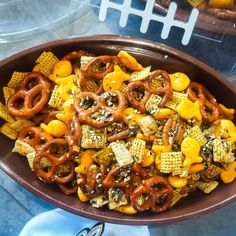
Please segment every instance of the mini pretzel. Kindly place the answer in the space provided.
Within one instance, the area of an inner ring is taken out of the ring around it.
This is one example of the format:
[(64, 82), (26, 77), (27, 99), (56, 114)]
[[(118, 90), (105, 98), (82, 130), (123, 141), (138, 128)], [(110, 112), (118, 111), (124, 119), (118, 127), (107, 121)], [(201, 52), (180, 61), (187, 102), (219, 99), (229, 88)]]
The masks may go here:
[(233, 21), (236, 20), (236, 10), (223, 9), (215, 8), (207, 8), (206, 11), (210, 14), (214, 15), (218, 18), (225, 20), (229, 20)]
[[(99, 82), (99, 88), (97, 92), (98, 93), (100, 93), (102, 90), (102, 80), (106, 74), (112, 72), (115, 64), (118, 64), (118, 58), (115, 56), (99, 56), (92, 59), (83, 69), (82, 67), (80, 78), (80, 83), (81, 91), (85, 92), (86, 91), (90, 92), (87, 86), (87, 83), (90, 78), (91, 81), (91, 79), (96, 81)], [(95, 65), (98, 66), (102, 65), (104, 63), (108, 64), (108, 67), (101, 71), (93, 71), (93, 68)]]
[[(150, 98), (151, 94), (149, 91), (148, 86), (147, 88), (146, 84), (141, 81), (137, 81), (129, 83), (126, 89), (127, 97), (128, 101), (130, 102), (131, 106), (137, 109), (142, 113), (145, 113), (146, 111), (145, 105), (149, 98)], [(142, 92), (144, 94), (142, 98), (140, 99), (137, 98), (137, 94), (135, 94), (135, 90), (136, 92), (137, 90)]]
[[(23, 80), (19, 90), (9, 98), (7, 105), (9, 113), (15, 116), (25, 118), (30, 118), (32, 117), (44, 108), (48, 101), (50, 93), (50, 85), (45, 76), (40, 73), (36, 72), (31, 72), (26, 75)], [(19, 107), (19, 105), (23, 105), (23, 107)], [(19, 104), (21, 102), (24, 104)]]
[(79, 121), (77, 116), (75, 115), (74, 115), (69, 123), (69, 126), (65, 137), (70, 147), (70, 156), (73, 156), (74, 151), (75, 152), (79, 152), (80, 148), (81, 139), (82, 135), (82, 128)]
[(49, 134), (45, 132), (45, 131), (38, 127), (30, 126), (25, 128), (19, 132), (18, 139), (19, 139), (27, 143), (36, 149), (40, 148), (42, 145), (43, 144), (47, 142), (52, 140), (54, 138)]
[[(153, 177), (142, 181), (142, 182), (134, 191), (130, 198), (132, 206), (138, 211), (141, 212), (149, 209), (154, 212), (159, 213), (164, 211), (168, 208), (169, 208), (172, 198), (173, 194), (173, 190), (172, 188), (165, 178), (160, 176), (155, 176)], [(143, 200), (142, 204), (137, 200), (144, 195), (145, 197)]]
[[(110, 91), (105, 93), (100, 97), (99, 98), (96, 94), (89, 92), (82, 92), (75, 100), (75, 104), (74, 102), (75, 109), (78, 113), (79, 117), (79, 122), (84, 123), (94, 127), (105, 127), (109, 125), (115, 121), (124, 119), (123, 118), (123, 109), (124, 111), (126, 105), (126, 101), (125, 97), (122, 92), (118, 91)], [(109, 93), (112, 95), (116, 95), (118, 101), (118, 105), (114, 107), (112, 106), (108, 106), (108, 104), (106, 104), (106, 97)], [(86, 109), (83, 108), (83, 99), (91, 99), (93, 102), (93, 106)], [(100, 111), (101, 112), (106, 116), (105, 119), (98, 119), (95, 117), (91, 117)]]
[[(33, 161), (33, 168), (37, 176), (45, 182), (48, 183), (54, 183), (65, 184), (71, 181), (75, 176), (74, 167), (75, 169), (75, 165), (71, 160), (70, 162), (69, 157), (67, 151), (68, 146), (67, 142), (63, 139), (53, 139), (42, 146), (42, 148), (37, 152), (35, 157)], [(60, 175), (58, 171), (60, 165), (64, 166), (68, 166), (70, 170), (68, 173)], [(40, 163), (43, 158), (46, 158), (50, 163), (50, 165), (47, 170), (41, 167)]]
[[(198, 99), (200, 103), (200, 110), (202, 115), (205, 120), (209, 122), (213, 122), (217, 120), (220, 116), (220, 112), (218, 104), (214, 103), (210, 101), (205, 98), (201, 98), (199, 99)], [(208, 112), (209, 110), (210, 112), (210, 113)]]
[(175, 115), (173, 116), (172, 116), (168, 119), (163, 128), (162, 135), (162, 140), (164, 145), (172, 145), (174, 141), (179, 142), (182, 140), (184, 132), (183, 123), (182, 119), (179, 116)]
[(76, 179), (75, 178), (73, 179), (68, 183), (66, 184), (58, 184), (59, 189), (64, 193), (68, 195), (73, 194), (77, 192), (77, 185), (75, 183)]
[(128, 127), (124, 127), (121, 131), (117, 131), (116, 128), (111, 134), (110, 132), (107, 138), (107, 141), (110, 142), (114, 142), (114, 141), (126, 138), (131, 133), (131, 129), (127, 126)]
[(214, 96), (202, 85), (196, 82), (191, 82), (187, 90), (188, 97), (191, 101), (195, 102), (197, 99), (201, 98), (205, 98), (210, 101), (216, 103), (216, 100)]
[[(160, 102), (159, 106), (162, 107), (171, 99), (173, 92), (172, 93), (171, 81), (169, 76), (167, 72), (163, 70), (156, 70), (152, 72), (147, 79), (147, 83), (149, 92), (153, 93), (154, 94), (163, 95), (162, 101)], [(160, 76), (163, 80), (162, 82), (163, 84), (164, 85), (156, 88), (152, 86), (152, 80)]]
[(73, 51), (66, 54), (62, 59), (63, 60), (67, 60), (71, 61), (69, 60), (79, 59), (83, 56), (87, 55), (89, 54), (84, 51), (80, 50), (78, 51)]

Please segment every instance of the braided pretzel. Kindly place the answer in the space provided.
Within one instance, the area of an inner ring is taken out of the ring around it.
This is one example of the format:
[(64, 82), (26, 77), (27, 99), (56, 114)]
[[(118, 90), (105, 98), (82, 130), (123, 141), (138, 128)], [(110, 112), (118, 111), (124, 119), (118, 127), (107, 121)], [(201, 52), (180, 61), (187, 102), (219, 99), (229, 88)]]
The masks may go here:
[[(109, 91), (105, 93), (100, 97), (99, 98), (96, 94), (89, 92), (82, 92), (75, 100), (75, 104), (74, 102), (75, 109), (78, 113), (80, 122), (83, 123), (96, 127), (105, 127), (109, 125), (115, 121), (122, 120), (123, 118), (123, 111), (125, 108), (126, 104), (126, 100), (124, 95), (119, 91)], [(107, 95), (114, 95), (117, 99), (117, 106), (109, 106), (107, 103)], [(88, 103), (89, 101), (92, 101), (93, 105), (88, 108), (87, 109), (83, 108), (83, 103), (86, 99)], [(100, 112), (104, 115), (104, 119), (98, 119), (94, 117), (95, 115)]]
[[(10, 97), (7, 104), (8, 110), (10, 114), (19, 117), (26, 118), (30, 118), (32, 117), (44, 108), (48, 101), (50, 93), (50, 85), (45, 76), (38, 72), (31, 72), (25, 76), (20, 87), (19, 91), (18, 91)], [(18, 107), (22, 105), (24, 106), (22, 107)]]
[[(142, 113), (145, 113), (146, 111), (145, 105), (148, 99), (150, 98), (151, 94), (146, 84), (141, 81), (137, 81), (129, 83), (126, 89), (127, 97), (128, 101), (130, 102), (131, 106), (137, 109)], [(138, 99), (137, 96), (137, 92), (139, 92), (139, 91), (143, 93), (143, 95), (141, 99)]]
[[(88, 80), (94, 80), (99, 83), (99, 87), (97, 92), (95, 93), (99, 93), (101, 92), (103, 88), (102, 84), (102, 80), (106, 74), (107, 74), (113, 71), (114, 65), (118, 64), (118, 58), (115, 56), (98, 56), (91, 60), (85, 67), (81, 69), (80, 79), (80, 83), (81, 91), (83, 91), (83, 92), (87, 91), (89, 92), (87, 85)], [(108, 67), (101, 71), (94, 71), (93, 69), (95, 65), (98, 66), (99, 66), (105, 63), (108, 64)]]
[[(68, 146), (67, 142), (63, 139), (54, 139), (50, 141), (43, 145), (41, 149), (39, 149), (33, 161), (33, 168), (37, 176), (45, 182), (48, 183), (55, 183), (64, 184), (69, 182), (75, 177), (75, 173), (74, 170), (75, 166), (73, 162), (69, 160), (68, 153), (67, 154)], [(70, 171), (62, 176), (60, 176), (59, 170), (59, 166), (68, 166)], [(50, 167), (46, 170), (41, 167), (41, 161), (45, 158), (50, 162)]]
[(54, 138), (49, 134), (45, 132), (45, 131), (38, 127), (30, 126), (25, 128), (19, 132), (18, 139), (19, 139), (27, 143), (36, 149), (40, 148), (42, 145), (43, 144), (52, 140)]
[[(163, 212), (164, 211), (168, 208), (169, 208), (172, 198), (173, 194), (173, 192), (172, 188), (164, 177), (159, 176), (155, 176), (153, 177), (142, 181), (142, 182), (134, 191), (130, 198), (132, 206), (138, 211), (141, 212), (149, 209), (157, 213)], [(141, 205), (138, 200), (141, 196), (145, 196), (144, 200), (143, 201)]]

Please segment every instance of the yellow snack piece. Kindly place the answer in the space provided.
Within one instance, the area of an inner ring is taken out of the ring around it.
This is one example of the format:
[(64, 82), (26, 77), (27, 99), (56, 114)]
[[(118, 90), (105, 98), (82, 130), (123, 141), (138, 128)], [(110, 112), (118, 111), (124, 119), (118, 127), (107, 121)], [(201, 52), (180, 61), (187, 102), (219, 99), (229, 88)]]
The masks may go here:
[(74, 74), (67, 77), (58, 79), (56, 81), (57, 85), (58, 83), (59, 89), (59, 94), (61, 98), (65, 101), (72, 98), (79, 93), (79, 89), (74, 83), (75, 79), (75, 75)]
[(5, 123), (1, 128), (0, 126), (0, 132), (9, 138), (13, 140), (16, 140), (18, 136), (18, 132), (15, 130), (11, 128), (9, 123)]
[(173, 90), (176, 91), (180, 92), (185, 90), (188, 86), (190, 84), (190, 80), (188, 76), (185, 74), (181, 72), (177, 72), (173, 74), (168, 75), (170, 76), (171, 84)]
[(156, 156), (160, 157), (163, 152), (169, 152), (171, 149), (171, 145), (166, 145), (162, 144), (164, 145), (153, 145), (152, 148), (153, 152), (157, 155)]
[(233, 120), (234, 118), (235, 113), (235, 109), (231, 108), (228, 108), (223, 105), (224, 104), (219, 104), (221, 115), (226, 119)]
[(53, 120), (51, 121), (50, 121), (48, 125), (47, 125), (43, 123), (40, 125), (40, 129), (41, 128), (46, 132), (54, 136), (55, 137), (60, 137), (64, 135), (67, 129), (67, 125), (63, 122), (59, 120)]
[(136, 111), (134, 108), (128, 107), (130, 108), (126, 108), (123, 113), (123, 121), (128, 125), (132, 126), (137, 125), (138, 120), (145, 117), (146, 116), (145, 114), (141, 114), (137, 112)]
[(194, 174), (203, 170), (204, 170), (205, 166), (203, 163), (197, 163), (192, 165), (191, 165), (189, 169), (189, 174)]
[(180, 188), (184, 187), (187, 183), (187, 178), (180, 177), (176, 176), (169, 176), (168, 179), (169, 183), (175, 188)]
[(181, 144), (181, 152), (184, 154), (185, 158), (184, 163), (183, 161), (183, 166), (186, 167), (186, 166), (190, 166), (194, 163), (198, 163), (202, 162), (202, 158), (199, 155), (200, 150), (200, 146), (196, 139), (189, 137), (185, 137)]
[(122, 213), (131, 215), (137, 213), (137, 211), (130, 205), (121, 205), (123, 206), (116, 207), (114, 210), (118, 211)]
[(36, 64), (33, 68), (32, 71), (35, 72), (40, 72), (40, 64)]
[(7, 102), (10, 97), (15, 93), (15, 89), (14, 88), (6, 87), (8, 86), (4, 87), (3, 86), (3, 91), (5, 102), (6, 106), (7, 104)]
[(19, 88), (25, 75), (29, 74), (27, 73), (29, 72), (20, 72), (14, 71), (10, 80), (7, 85), (8, 87), (16, 89)]
[(236, 142), (236, 128), (233, 122), (229, 120), (225, 119), (221, 119), (220, 121), (216, 123), (214, 133), (217, 136), (219, 136), (228, 140), (228, 141), (235, 142)]
[(211, 7), (216, 8), (229, 9), (233, 9), (234, 5), (234, 0), (209, 0), (208, 5)]
[(153, 164), (155, 160), (155, 158), (151, 151), (147, 149), (146, 148), (144, 152), (143, 161), (141, 163), (142, 166), (145, 167), (149, 166)]
[(195, 8), (198, 7), (200, 7), (203, 3), (205, 6), (205, 0), (187, 0), (190, 5)]
[(175, 111), (168, 108), (159, 108), (157, 112), (156, 113), (152, 115), (155, 119), (160, 120), (160, 119), (164, 119), (175, 113)]
[(51, 95), (50, 99), (48, 103), (48, 105), (59, 110), (63, 109), (62, 108), (63, 102), (64, 102), (62, 98), (60, 97), (59, 92), (59, 86), (57, 85), (56, 84)]
[(131, 73), (130, 77), (130, 81), (132, 81), (145, 80), (149, 75), (151, 68), (151, 66), (149, 66), (144, 68), (140, 71), (135, 71)]
[(86, 175), (87, 175), (87, 172), (89, 168), (92, 164), (93, 163), (93, 159), (92, 157), (95, 152), (96, 154), (96, 151), (92, 149), (88, 149), (90, 150), (86, 150), (84, 153), (83, 152), (79, 158), (80, 159), (80, 163), (78, 167), (75, 168), (75, 172), (80, 173)]
[(118, 90), (122, 87), (122, 83), (127, 80), (130, 80), (130, 75), (126, 73), (117, 65), (114, 66), (114, 71), (110, 73), (109, 73), (104, 77), (103, 82), (103, 88), (105, 91), (112, 90)]
[(90, 198), (85, 195), (80, 187), (78, 187), (77, 192), (77, 194), (81, 202), (87, 202), (89, 199)]
[(138, 63), (136, 59), (128, 53), (124, 51), (120, 51), (117, 56), (118, 56), (119, 60), (124, 64), (124, 66), (131, 70), (138, 71), (142, 70), (143, 69), (142, 65)]
[(215, 181), (207, 182), (197, 181), (196, 184), (199, 189), (203, 192), (207, 194), (208, 194), (214, 190), (219, 184), (219, 182)]
[(52, 74), (55, 75), (56, 78), (60, 77), (62, 78), (67, 77), (72, 74), (72, 71), (73, 69), (70, 61), (66, 60), (61, 60), (56, 63), (55, 63), (53, 67)]
[(8, 123), (12, 123), (15, 122), (14, 118), (10, 115), (6, 107), (0, 102), (0, 118), (1, 118), (8, 122)]
[(230, 183), (234, 181), (236, 177), (236, 161), (232, 162), (228, 165), (226, 169), (221, 169), (220, 176), (221, 180), (226, 184)]
[(188, 99), (185, 99), (187, 100), (181, 102), (177, 107), (176, 110), (179, 115), (183, 118), (188, 120), (194, 118), (195, 118), (199, 121), (203, 120), (202, 119), (202, 116), (200, 110), (200, 104), (198, 100), (194, 102), (192, 102)]
[(153, 142), (155, 138), (155, 136), (154, 135), (146, 136), (141, 133), (137, 133), (136, 138), (143, 140), (147, 142)]

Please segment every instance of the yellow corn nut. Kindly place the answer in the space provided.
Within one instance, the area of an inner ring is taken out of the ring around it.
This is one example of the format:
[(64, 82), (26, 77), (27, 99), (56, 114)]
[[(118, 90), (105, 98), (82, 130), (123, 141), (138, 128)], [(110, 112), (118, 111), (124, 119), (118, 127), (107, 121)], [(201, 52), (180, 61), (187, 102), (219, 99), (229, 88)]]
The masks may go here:
[(59, 94), (61, 98), (65, 101), (72, 98), (79, 93), (79, 89), (74, 83), (75, 79), (75, 75), (74, 74), (67, 77), (61, 78), (56, 80), (56, 82), (59, 86)]
[(87, 172), (89, 168), (92, 164), (93, 163), (93, 159), (92, 157), (95, 152), (96, 154), (96, 151), (92, 149), (88, 149), (90, 150), (87, 150), (83, 153), (81, 154), (80, 158), (80, 162), (79, 166), (75, 168), (75, 172), (80, 173), (86, 175), (87, 175)]
[(123, 113), (123, 121), (128, 125), (132, 126), (137, 125), (138, 120), (145, 117), (146, 115), (135, 112), (135, 109), (130, 107), (126, 109), (125, 109)]
[(189, 173), (188, 171), (189, 174), (194, 174), (201, 171), (205, 168), (205, 165), (202, 163), (197, 163), (192, 165), (191, 165), (189, 169)]
[(170, 116), (170, 115), (175, 113), (175, 111), (168, 108), (159, 108), (157, 112), (151, 115), (156, 119), (159, 120), (161, 119), (164, 119)]
[(176, 109), (177, 113), (183, 118), (188, 120), (194, 118), (195, 118), (199, 121), (203, 120), (202, 119), (202, 116), (200, 110), (200, 104), (198, 100), (194, 102), (193, 102), (188, 99), (186, 99), (179, 104)]
[(156, 155), (156, 156), (160, 158), (162, 153), (165, 152), (170, 152), (171, 149), (171, 145), (154, 145), (152, 146), (152, 150)]
[(153, 164), (155, 160), (155, 158), (151, 151), (147, 149), (145, 149), (142, 163), (140, 164), (144, 167), (145, 167), (149, 166)]
[(233, 120), (234, 118), (235, 113), (235, 109), (231, 108), (228, 108), (223, 105), (224, 104), (219, 104), (220, 110), (220, 111), (222, 115), (225, 119)]
[(170, 176), (169, 175), (168, 180), (171, 186), (173, 186), (175, 188), (180, 188), (184, 187), (187, 183), (187, 178), (175, 176)]
[(67, 125), (63, 122), (59, 120), (53, 120), (51, 121), (47, 124), (42, 123), (40, 126), (44, 131), (54, 136), (55, 137), (60, 137), (64, 135), (65, 135), (65, 133), (67, 129)]
[(78, 196), (80, 201), (83, 202), (87, 202), (89, 199), (89, 197), (84, 194), (80, 187), (79, 186), (77, 190), (77, 194)]
[(230, 183), (234, 181), (236, 177), (236, 161), (235, 161), (231, 163), (230, 163), (226, 169), (221, 169), (220, 176), (221, 180), (226, 184)]
[(209, 0), (208, 3), (209, 6), (213, 8), (220, 8), (225, 9), (225, 8), (229, 9), (233, 9), (234, 5), (234, 0)]
[(145, 136), (145, 135), (141, 133), (137, 133), (136, 138), (143, 140), (147, 142), (153, 142), (155, 138), (155, 136), (153, 135)]
[(31, 71), (36, 72), (40, 72), (40, 64), (36, 64), (33, 68), (33, 70)]
[(189, 77), (185, 74), (181, 72), (177, 72), (173, 74), (170, 74), (171, 86), (174, 91), (178, 91), (179, 92), (183, 91), (189, 86), (190, 82), (190, 81)]
[(134, 214), (138, 212), (132, 207), (134, 206), (128, 205), (124, 205), (122, 206), (116, 207), (115, 210), (125, 214), (131, 214), (129, 215)]
[(195, 139), (191, 137), (187, 136), (188, 137), (185, 137), (181, 144), (181, 151), (185, 157), (185, 159), (183, 163), (183, 167), (191, 166), (194, 163), (198, 163), (202, 162), (202, 158), (199, 155), (200, 150), (200, 146), (196, 139)]
[(114, 71), (106, 75), (103, 80), (103, 88), (105, 91), (112, 90), (118, 90), (122, 87), (122, 83), (127, 80), (130, 80), (130, 75), (126, 73), (117, 65), (114, 66)]
[(143, 68), (141, 64), (139, 64), (135, 58), (125, 51), (120, 51), (117, 56), (118, 56), (119, 60), (124, 64), (124, 66), (131, 70), (138, 71), (142, 70)]

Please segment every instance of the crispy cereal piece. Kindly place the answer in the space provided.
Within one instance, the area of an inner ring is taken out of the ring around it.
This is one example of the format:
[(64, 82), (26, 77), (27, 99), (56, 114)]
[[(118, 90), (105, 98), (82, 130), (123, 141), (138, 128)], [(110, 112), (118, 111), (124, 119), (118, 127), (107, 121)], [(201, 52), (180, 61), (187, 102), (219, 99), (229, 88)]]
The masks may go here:
[(92, 203), (92, 207), (99, 208), (109, 203), (109, 202), (105, 194), (101, 194), (97, 196), (91, 199), (90, 200), (91, 205)]
[(146, 110), (151, 114), (156, 114), (157, 112), (158, 114), (159, 108), (160, 110), (159, 105), (162, 100), (162, 99), (159, 95), (155, 94), (152, 94), (148, 100), (145, 105)]
[(55, 86), (49, 101), (48, 104), (50, 106), (59, 110), (62, 110), (62, 108), (64, 101), (60, 96), (59, 93), (59, 87), (60, 86), (56, 85)]
[(121, 86), (120, 91), (125, 94), (126, 94), (126, 90), (127, 86), (125, 83), (122, 83)]
[(140, 163), (143, 161), (144, 154), (145, 152), (146, 142), (143, 140), (136, 138), (132, 141), (132, 144), (129, 150), (131, 155), (135, 162)]
[(95, 128), (88, 125), (82, 125), (82, 134), (81, 147), (84, 148), (104, 148), (106, 147), (107, 137), (107, 133), (106, 129), (99, 128)]
[(216, 176), (220, 174), (221, 170), (221, 168), (213, 164), (210, 164), (204, 171), (204, 176), (205, 174), (206, 178), (210, 179), (214, 179)]
[(135, 71), (132, 73), (131, 73), (130, 77), (131, 77), (130, 81), (132, 81), (145, 80), (149, 75), (151, 68), (151, 66), (149, 66), (144, 68), (140, 71)]
[(207, 194), (213, 191), (219, 184), (219, 182), (215, 181), (207, 182), (197, 181), (196, 184), (199, 189), (203, 192)]
[(94, 162), (98, 163), (100, 165), (109, 166), (111, 162), (114, 157), (114, 154), (111, 147), (107, 147), (103, 149), (102, 149), (94, 154), (93, 154), (92, 158)]
[(16, 152), (24, 156), (26, 156), (31, 153), (35, 153), (35, 149), (32, 146), (25, 142), (21, 140), (16, 140), (15, 145), (12, 151), (12, 152)]
[(28, 154), (27, 153), (27, 157), (26, 155), (28, 162), (28, 163), (32, 171), (34, 171), (33, 166), (33, 161), (35, 157), (36, 153), (37, 152), (33, 152)]
[(0, 128), (0, 132), (6, 136), (11, 139), (16, 140), (18, 136), (18, 132), (15, 130), (11, 128), (9, 123), (6, 123)]
[(119, 166), (123, 166), (131, 164), (134, 161), (130, 153), (126, 147), (125, 143), (120, 141), (116, 141), (111, 143), (110, 146), (115, 155), (115, 157), (119, 165)]
[(201, 130), (199, 126), (194, 126), (191, 128), (186, 130), (185, 135), (186, 136), (191, 136), (189, 137), (196, 139), (200, 146), (201, 146), (205, 145), (207, 141), (205, 136), (203, 132)]
[(3, 87), (3, 91), (5, 102), (6, 105), (7, 103), (7, 102), (10, 97), (11, 96), (15, 93), (15, 89), (10, 87)]
[(18, 72), (14, 71), (10, 80), (8, 83), (7, 87), (8, 85), (8, 87), (16, 89), (19, 88), (25, 75), (29, 74), (27, 73), (29, 72)]
[(51, 52), (50, 51), (46, 52), (43, 52), (36, 61), (40, 66), (40, 72), (46, 76), (48, 77), (52, 70), (55, 63), (56, 63), (60, 60)]
[(142, 131), (145, 136), (149, 136), (156, 133), (158, 129), (157, 125), (154, 118), (151, 116), (145, 116), (144, 118), (140, 118), (138, 121), (138, 125), (139, 125)]
[(231, 162), (235, 160), (235, 158), (232, 154), (232, 146), (231, 148), (232, 143), (229, 141), (222, 140), (218, 138), (212, 141), (213, 147), (213, 158), (215, 162), (227, 162), (225, 163)]
[(172, 99), (165, 104), (165, 107), (175, 110), (176, 110), (178, 106), (181, 102), (186, 100), (187, 98), (187, 94), (183, 93), (175, 92), (173, 92)]
[(110, 188), (108, 192), (109, 202), (109, 209), (114, 209), (120, 206), (128, 204), (128, 202), (125, 196), (124, 190), (121, 188)]
[(14, 118), (10, 115), (6, 107), (0, 102), (0, 118), (1, 118), (8, 122), (8, 123), (12, 123), (15, 122)]
[(95, 57), (89, 56), (81, 56), (80, 61), (80, 68), (83, 69), (87, 64), (88, 66), (88, 63)]
[(184, 194), (181, 193), (182, 189), (183, 188), (178, 188), (173, 190), (173, 195), (172, 200), (170, 206), (171, 207), (172, 207), (183, 198), (188, 196), (188, 192), (187, 192)]
[(25, 119), (20, 119), (18, 120), (17, 120), (14, 122), (10, 124), (10, 127), (15, 130), (19, 132), (23, 129), (29, 126), (34, 126), (35, 124), (33, 121)]
[(182, 157), (183, 157), (181, 152), (165, 152), (161, 154), (161, 159), (160, 157), (161, 162), (160, 167), (160, 172), (165, 173), (171, 173), (174, 175), (178, 175), (182, 173)]

